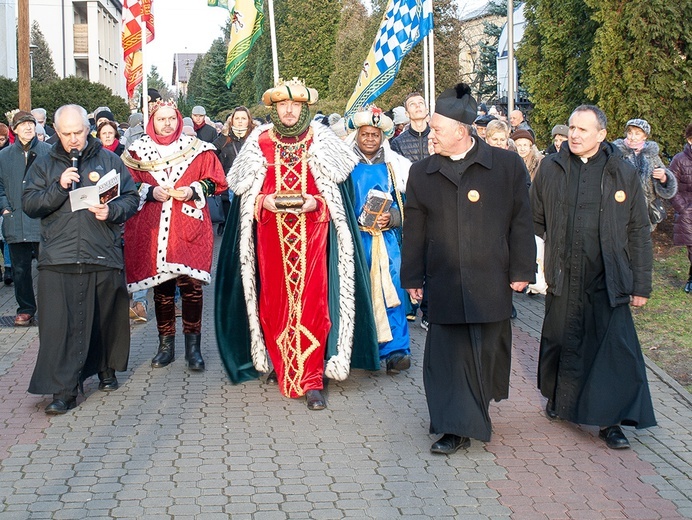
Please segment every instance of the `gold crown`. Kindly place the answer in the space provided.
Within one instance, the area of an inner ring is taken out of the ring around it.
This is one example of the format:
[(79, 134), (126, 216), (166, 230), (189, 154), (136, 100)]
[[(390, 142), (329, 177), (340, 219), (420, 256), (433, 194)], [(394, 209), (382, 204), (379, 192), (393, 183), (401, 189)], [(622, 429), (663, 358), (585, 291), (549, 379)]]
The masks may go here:
[(172, 100), (165, 101), (161, 99), (157, 99), (156, 101), (150, 103), (151, 106), (150, 111), (150, 115), (160, 108), (164, 107), (168, 107), (177, 110), (177, 104)]

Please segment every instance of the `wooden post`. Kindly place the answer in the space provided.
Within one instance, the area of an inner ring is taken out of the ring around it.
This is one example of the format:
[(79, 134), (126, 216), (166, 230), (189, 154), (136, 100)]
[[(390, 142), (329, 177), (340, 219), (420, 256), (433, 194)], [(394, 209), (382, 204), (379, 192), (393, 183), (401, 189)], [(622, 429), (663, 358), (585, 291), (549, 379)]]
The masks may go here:
[(29, 0), (18, 0), (18, 32), (17, 36), (18, 42), (18, 66), (19, 110), (31, 111), (31, 96), (30, 33)]

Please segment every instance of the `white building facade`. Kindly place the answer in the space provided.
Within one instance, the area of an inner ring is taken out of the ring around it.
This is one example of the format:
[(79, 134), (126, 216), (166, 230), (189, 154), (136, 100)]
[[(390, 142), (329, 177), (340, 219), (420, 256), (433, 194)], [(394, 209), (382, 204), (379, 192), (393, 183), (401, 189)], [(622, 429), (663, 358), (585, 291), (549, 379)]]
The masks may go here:
[[(115, 94), (126, 97), (123, 55), (121, 36), (122, 2), (116, 0), (29, 0), (29, 14), (31, 22), (37, 22), (51, 50), (53, 60), (57, 74), (61, 77), (75, 76), (85, 78), (109, 87)], [(2, 36), (9, 53), (10, 39), (12, 50), (16, 47), (13, 21), (10, 34)], [(13, 72), (8, 65), (7, 70), (0, 68), (0, 74), (15, 79), (17, 72), (15, 64)], [(0, 0), (0, 10), (4, 9), (3, 4), (15, 4), (16, 0)], [(5, 16), (10, 17), (13, 5), (5, 5)], [(10, 20), (16, 20), (16, 13)], [(16, 63), (16, 56), (11, 63)]]

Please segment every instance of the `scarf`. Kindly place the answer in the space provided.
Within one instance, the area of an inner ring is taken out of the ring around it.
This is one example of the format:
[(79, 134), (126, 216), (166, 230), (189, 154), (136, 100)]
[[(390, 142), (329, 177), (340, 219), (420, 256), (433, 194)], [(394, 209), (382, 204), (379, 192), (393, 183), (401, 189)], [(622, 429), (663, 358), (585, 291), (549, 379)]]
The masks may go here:
[(104, 146), (102, 147), (115, 153), (116, 150), (120, 143), (119, 142), (117, 139), (115, 139), (112, 144), (107, 146), (103, 145)]
[(646, 140), (642, 141), (641, 143), (637, 144), (632, 143), (628, 138), (625, 138), (624, 141), (625, 145), (629, 148), (633, 150), (635, 154), (639, 154), (644, 147)]
[(232, 126), (231, 128), (233, 133), (240, 139), (242, 139), (247, 133), (248, 128), (237, 128), (239, 127)]
[(303, 103), (298, 121), (291, 127), (287, 127), (281, 122), (276, 108), (276, 104), (273, 104), (271, 108), (271, 119), (278, 134), (285, 137), (295, 137), (304, 133), (310, 125), (310, 115), (307, 103)]
[(157, 135), (154, 128), (154, 115), (160, 108), (160, 107), (151, 114), (147, 125), (146, 134), (149, 135), (154, 142), (160, 145), (168, 145), (179, 139), (182, 133), (182, 129), (183, 125), (182, 120), (182, 116), (176, 107), (175, 110), (177, 117), (178, 125), (174, 133), (168, 136)]
[(193, 122), (193, 127), (195, 131), (196, 132), (197, 132), (206, 125), (206, 122), (204, 121), (200, 124), (199, 125)]

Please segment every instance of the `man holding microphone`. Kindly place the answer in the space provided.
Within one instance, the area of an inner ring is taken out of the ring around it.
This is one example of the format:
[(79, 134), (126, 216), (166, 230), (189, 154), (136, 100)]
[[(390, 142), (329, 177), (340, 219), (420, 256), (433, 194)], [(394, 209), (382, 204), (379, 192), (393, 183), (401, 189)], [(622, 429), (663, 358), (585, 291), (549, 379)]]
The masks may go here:
[[(130, 174), (118, 156), (104, 149), (99, 141), (89, 135), (89, 125), (86, 110), (79, 105), (65, 105), (56, 111), (54, 121), (59, 140), (52, 147), (49, 154), (36, 160), (27, 174), (27, 183), (22, 199), (24, 211), (29, 217), (41, 219), (41, 231), (39, 261), (38, 299), (40, 307), (51, 310), (43, 313), (39, 326), (40, 347), (29, 389), (30, 394), (53, 394), (53, 401), (44, 409), (49, 415), (62, 414), (75, 407), (78, 390), (86, 378), (98, 373), (101, 391), (113, 391), (119, 386), (114, 371), (124, 371), (127, 366), (130, 343), (127, 293), (123, 271), (121, 225), (137, 211), (139, 197)], [(104, 176), (114, 170), (118, 174), (120, 185), (120, 195), (106, 204), (96, 204), (85, 210), (73, 211), (69, 196), (70, 190), (95, 185)]]

